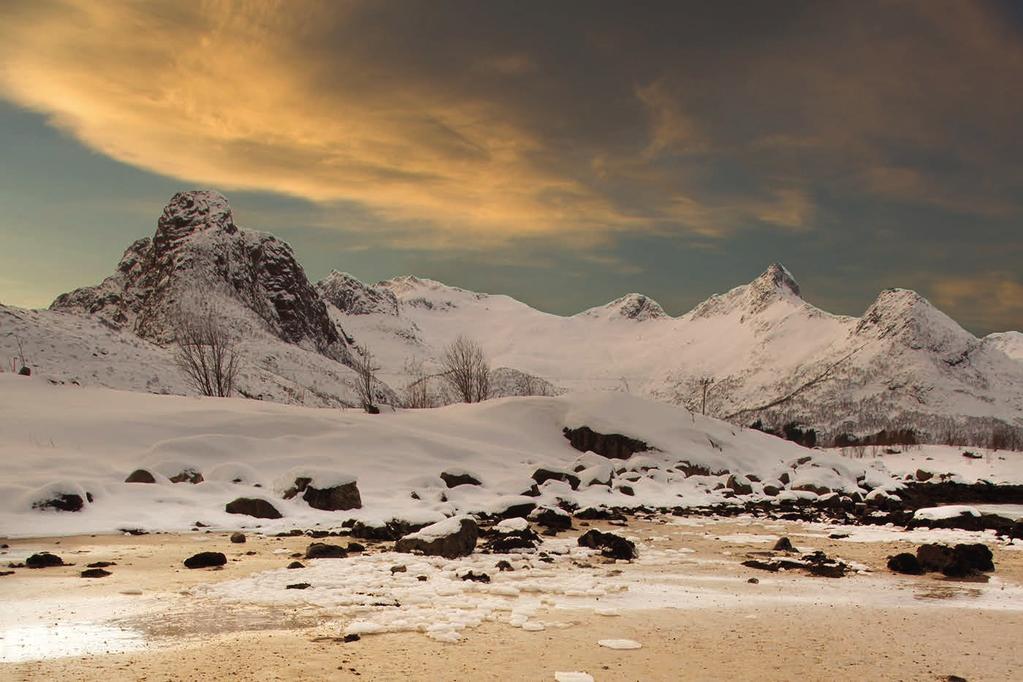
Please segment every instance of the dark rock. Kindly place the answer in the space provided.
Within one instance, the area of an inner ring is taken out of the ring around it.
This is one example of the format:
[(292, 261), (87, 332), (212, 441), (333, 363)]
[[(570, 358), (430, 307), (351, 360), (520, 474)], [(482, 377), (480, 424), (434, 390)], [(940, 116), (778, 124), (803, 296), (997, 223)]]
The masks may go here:
[(348, 553), (358, 553), (366, 551), (366, 547), (360, 543), (354, 542), (349, 542), (347, 546)]
[(568, 530), (572, 528), (572, 519), (569, 515), (558, 510), (547, 507), (534, 510), (529, 517), (531, 521), (544, 528), (559, 530)]
[(767, 484), (763, 486), (763, 491), (765, 495), (773, 497), (777, 496), (781, 491), (779, 487), (775, 485), (771, 484)]
[(927, 481), (933, 478), (934, 474), (930, 472), (920, 469), (916, 469), (915, 476), (916, 480), (922, 482)]
[(298, 561), (293, 561), (285, 568), (290, 569), (301, 569), (305, 568), (305, 565)]
[(625, 521), (624, 515), (620, 512), (602, 507), (588, 507), (583, 509), (576, 511), (574, 515), (576, 519), (589, 521), (590, 520)]
[(48, 552), (41, 552), (30, 556), (25, 560), (25, 567), (32, 569), (37, 569), (61, 566), (65, 565), (62, 559), (58, 556)]
[(920, 575), (924, 573), (924, 569), (921, 566), (916, 556), (910, 553), (900, 553), (893, 556), (889, 557), (887, 564), (888, 569), (894, 572), (911, 575)]
[(991, 572), (995, 570), (993, 559), (993, 555), (990, 549), (983, 544), (977, 543), (972, 544), (957, 544), (954, 549), (954, 554), (953, 561), (964, 565), (974, 570), (981, 572)]
[(505, 553), (536, 548), (542, 541), (535, 531), (527, 527), (526, 529), (503, 532), (493, 529), (486, 533), (486, 541), (481, 551), (492, 553)]
[(156, 480), (152, 473), (144, 469), (135, 469), (125, 480), (126, 483), (135, 483), (152, 484), (156, 483)]
[(797, 551), (791, 542), (789, 538), (785, 537), (781, 537), (775, 544), (773, 548), (774, 551), (791, 552), (795, 552)]
[(636, 558), (636, 549), (634, 543), (616, 534), (603, 532), (596, 529), (591, 529), (578, 538), (578, 546), (601, 550), (602, 555), (609, 558), (631, 560)]
[(489, 575), (484, 573), (477, 574), (470, 570), (467, 573), (460, 576), (461, 580), (466, 581), (470, 581), (484, 583), (490, 583), (491, 579)]
[(308, 546), (304, 556), (305, 559), (343, 558), (347, 558), (348, 552), (346, 548), (336, 545), (325, 543), (316, 542)]
[(246, 542), (246, 537), (244, 533), (239, 532), (235, 532), (230, 535), (230, 543), (241, 544)]
[(11, 575), (15, 575), (15, 571), (11, 570), (7, 570), (9, 571), (0, 571), (0, 577)]
[(351, 633), (353, 634), (348, 634), (343, 637), (344, 643), (351, 643), (359, 641), (361, 638), (359, 634)]
[(621, 494), (628, 496), (635, 496), (634, 489), (629, 485), (619, 485), (617, 489)]
[(643, 441), (619, 434), (602, 434), (594, 431), (585, 425), (577, 428), (564, 428), (563, 433), (570, 442), (573, 448), (582, 452), (593, 452), (608, 458), (619, 459), (627, 459), (637, 452), (647, 451), (651, 448)]
[(309, 588), (312, 586), (308, 583), (303, 582), (301, 583), (290, 584), (286, 586), (286, 589), (293, 590), (304, 590)]
[(429, 524), (412, 524), (405, 521), (393, 519), (382, 526), (368, 525), (360, 521), (353, 522), (351, 533), (352, 537), (371, 540), (396, 540)]
[(527, 518), (537, 506), (535, 502), (515, 502), (510, 504), (502, 511), (497, 514), (503, 519), (516, 518)]
[(916, 553), (916, 557), (922, 569), (929, 572), (941, 572), (952, 562), (953, 556), (953, 549), (947, 546), (936, 544), (925, 544), (918, 547)]
[(513, 571), (514, 569), (512, 565), (509, 561), (505, 560), (500, 560), (494, 565), (498, 570), (502, 572), (507, 571)]
[(257, 518), (270, 519), (277, 519), (282, 518), (281, 514), (269, 501), (258, 498), (237, 498), (226, 505), (225, 509), (227, 513), (234, 514), (245, 515)]
[(227, 562), (227, 558), (223, 553), (217, 552), (201, 552), (190, 557), (184, 561), (185, 568), (194, 569), (224, 566)]
[(725, 484), (725, 487), (733, 491), (738, 495), (747, 495), (752, 494), (753, 490), (748, 479), (745, 476), (740, 478), (733, 474), (729, 476)]
[(389, 568), (392, 575), (399, 573), (403, 573), (407, 572), (407, 567), (404, 565), (396, 565)]
[(173, 483), (185, 483), (198, 484), (203, 482), (204, 478), (201, 472), (193, 469), (185, 469), (168, 479)]
[(52, 509), (57, 511), (72, 512), (77, 512), (83, 509), (85, 502), (81, 495), (70, 493), (72, 494), (61, 494), (49, 499), (34, 502), (32, 506), (35, 509)]
[(462, 485), (480, 486), (481, 482), (473, 476), (465, 472), (458, 473), (442, 472), (440, 477), (445, 483), (448, 488), (453, 488)]
[(820, 495), (826, 495), (832, 492), (830, 488), (826, 486), (809, 483), (804, 483), (790, 488), (795, 491), (811, 492)]
[(85, 578), (100, 578), (112, 575), (112, 573), (101, 568), (94, 568), (85, 570), (80, 572), (80, 577)]
[(23, 376), (31, 376), (31, 369), (27, 366), (22, 366), (18, 371), (18, 375)]
[(539, 468), (532, 474), (532, 478), (539, 486), (549, 480), (559, 481), (568, 483), (572, 490), (577, 490), (579, 486), (580, 482), (579, 478), (573, 474), (561, 471), (554, 471), (543, 468)]
[(101, 562), (96, 562), (87, 564), (86, 568), (105, 568), (117, 565), (115, 562), (103, 561), (99, 561)]
[(395, 547), (395, 551), (408, 553), (419, 552), (428, 555), (440, 556), (451, 559), (471, 554), (475, 548), (479, 532), (476, 522), (470, 518), (464, 517), (460, 519), (458, 529), (448, 534), (432, 538), (422, 538), (412, 535), (404, 537), (398, 540)]
[(752, 577), (747, 580), (747, 583), (752, 584), (759, 584), (760, 580), (754, 577)]
[(284, 499), (291, 499), (301, 493), (304, 501), (311, 507), (325, 511), (339, 511), (362, 508), (361, 496), (355, 482), (353, 481), (335, 486), (320, 488), (313, 485), (313, 479), (306, 477), (298, 477), (292, 486), (283, 495)]

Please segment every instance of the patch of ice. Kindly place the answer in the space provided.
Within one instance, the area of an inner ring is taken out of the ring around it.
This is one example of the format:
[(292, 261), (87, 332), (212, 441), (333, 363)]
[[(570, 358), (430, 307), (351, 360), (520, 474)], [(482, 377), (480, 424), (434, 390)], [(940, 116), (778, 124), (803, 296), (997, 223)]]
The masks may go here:
[(597, 641), (599, 645), (606, 648), (618, 650), (633, 650), (642, 648), (642, 645), (638, 642), (626, 639), (604, 639)]

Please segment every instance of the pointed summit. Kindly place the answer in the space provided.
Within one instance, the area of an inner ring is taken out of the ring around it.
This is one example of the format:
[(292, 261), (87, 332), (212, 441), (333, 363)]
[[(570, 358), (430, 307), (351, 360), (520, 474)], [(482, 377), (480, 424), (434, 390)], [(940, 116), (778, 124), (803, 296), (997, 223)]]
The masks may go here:
[(756, 288), (764, 289), (768, 288), (786, 291), (791, 293), (798, 297), (801, 296), (799, 284), (787, 268), (783, 265), (779, 263), (773, 263), (755, 280), (751, 284)]
[(657, 302), (645, 295), (637, 293), (630, 293), (604, 305), (589, 309), (579, 314), (582, 316), (612, 318), (621, 318), (642, 321), (669, 317)]
[(961, 353), (977, 345), (977, 339), (944, 313), (937, 309), (924, 297), (912, 290), (894, 288), (884, 290), (862, 316), (854, 331), (857, 336), (863, 337), (894, 340), (910, 348), (925, 349), (935, 353)]
[(399, 315), (399, 304), (394, 292), (384, 287), (376, 287), (366, 284), (349, 274), (334, 270), (314, 286), (323, 299), (332, 304), (342, 312), (352, 315), (362, 315), (378, 313), (394, 316)]

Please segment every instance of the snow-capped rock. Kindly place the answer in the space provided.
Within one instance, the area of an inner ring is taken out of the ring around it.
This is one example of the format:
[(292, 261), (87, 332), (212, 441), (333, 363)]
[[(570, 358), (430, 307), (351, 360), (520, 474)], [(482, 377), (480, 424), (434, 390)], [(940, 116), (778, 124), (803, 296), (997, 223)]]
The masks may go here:
[(114, 275), (95, 287), (87, 287), (59, 296), (51, 306), (51, 310), (98, 316), (116, 328), (126, 328), (159, 344), (172, 341), (175, 316), (192, 313), (200, 305), (213, 305), (218, 315), (260, 325), (280, 339), (343, 361), (348, 358), (347, 343), (327, 313), (325, 305), (296, 260), (290, 246), (267, 234), (240, 230), (235, 224), (227, 199), (213, 191), (178, 192), (163, 210), (153, 239), (136, 241), (126, 252)]
[(365, 284), (351, 275), (335, 270), (316, 284), (316, 288), (325, 301), (336, 307), (340, 312), (351, 315), (364, 315), (377, 313), (385, 315), (397, 316), (399, 312), (398, 300), (393, 291), (385, 287), (376, 287)]
[(1007, 332), (994, 333), (984, 337), (983, 342), (990, 347), (1000, 350), (1010, 358), (1023, 361), (1023, 333), (1016, 331), (1011, 331)]
[(667, 318), (668, 316), (660, 305), (652, 299), (642, 294), (636, 293), (630, 293), (615, 300), (603, 306), (592, 308), (578, 315), (583, 316), (611, 319), (617, 318), (640, 321), (655, 319)]

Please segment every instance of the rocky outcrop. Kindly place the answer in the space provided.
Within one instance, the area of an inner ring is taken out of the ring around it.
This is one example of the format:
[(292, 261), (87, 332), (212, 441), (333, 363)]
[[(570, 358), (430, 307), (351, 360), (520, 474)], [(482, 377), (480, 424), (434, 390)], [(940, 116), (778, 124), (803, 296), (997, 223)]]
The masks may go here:
[(345, 314), (356, 315), (381, 314), (395, 316), (399, 315), (399, 304), (394, 292), (385, 287), (375, 287), (364, 283), (349, 274), (334, 270), (314, 286), (323, 299)]
[(628, 560), (636, 558), (636, 548), (634, 543), (616, 534), (603, 532), (596, 529), (590, 529), (577, 540), (579, 546), (600, 550), (602, 555), (609, 558)]
[(297, 477), (293, 486), (284, 493), (284, 499), (290, 499), (302, 492), (302, 498), (310, 507), (325, 511), (339, 511), (362, 508), (362, 504), (360, 492), (354, 480), (328, 486), (316, 487), (313, 477)]
[(619, 434), (601, 434), (585, 426), (575, 428), (564, 427), (563, 432), (574, 449), (584, 452), (590, 451), (608, 458), (619, 459), (626, 459), (638, 452), (648, 451), (650, 447), (643, 441)]
[(398, 540), (395, 547), (395, 551), (410, 553), (414, 552), (451, 559), (471, 554), (475, 548), (479, 532), (476, 522), (468, 516), (461, 516), (447, 519), (423, 528)]
[(226, 505), (225, 511), (230, 514), (246, 515), (257, 518), (268, 519), (277, 519), (282, 518), (282, 514), (269, 501), (258, 498), (237, 498)]
[(212, 191), (192, 191), (175, 194), (159, 218), (154, 238), (136, 241), (126, 251), (115, 273), (98, 286), (79, 289), (57, 297), (50, 309), (97, 316), (113, 327), (130, 329), (148, 340), (167, 344), (173, 337), (176, 317), (197, 312), (195, 308), (215, 299), (257, 318), (270, 333), (287, 342), (297, 344), (344, 362), (349, 358), (347, 342), (329, 318), (325, 304), (307, 278), (289, 246), (270, 235), (242, 230), (235, 225), (230, 206), (224, 196)]
[(126, 483), (132, 483), (155, 484), (156, 480), (152, 473), (144, 469), (137, 469), (130, 474), (125, 480)]

